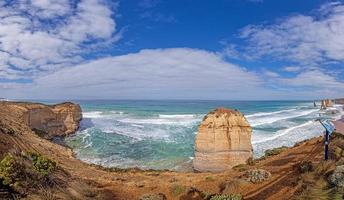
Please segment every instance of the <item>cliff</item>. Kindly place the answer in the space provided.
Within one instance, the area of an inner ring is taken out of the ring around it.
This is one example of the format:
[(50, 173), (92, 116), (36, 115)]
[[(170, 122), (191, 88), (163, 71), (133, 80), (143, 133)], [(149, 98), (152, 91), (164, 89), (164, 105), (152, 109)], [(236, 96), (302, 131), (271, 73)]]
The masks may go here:
[(6, 115), (8, 119), (9, 118), (15, 118), (19, 122), (27, 126), (33, 130), (41, 136), (45, 138), (51, 138), (55, 136), (65, 136), (74, 133), (79, 127), (79, 123), (82, 118), (82, 114), (81, 109), (79, 105), (68, 102), (55, 105), (47, 105), (36, 103), (12, 102), (0, 102), (0, 110), (2, 115)]
[(253, 156), (252, 155), (251, 134), (252, 130), (249, 124), (243, 115), (239, 111), (222, 108), (218, 108), (205, 116), (199, 127), (195, 142), (195, 158), (193, 163), (195, 171), (206, 171), (217, 172), (227, 170), (237, 165), (246, 163), (247, 159)]

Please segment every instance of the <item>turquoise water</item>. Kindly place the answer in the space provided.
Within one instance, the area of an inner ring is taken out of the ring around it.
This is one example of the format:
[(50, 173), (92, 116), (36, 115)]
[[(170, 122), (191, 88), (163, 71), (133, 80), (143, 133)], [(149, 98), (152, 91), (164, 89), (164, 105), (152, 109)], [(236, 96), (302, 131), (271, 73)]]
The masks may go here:
[[(315, 120), (319, 115), (319, 108), (314, 108), (313, 102), (269, 101), (77, 101), (83, 109), (83, 119), (80, 130), (73, 136), (66, 138), (66, 142), (74, 151), (79, 159), (104, 166), (125, 168), (132, 167), (138, 167), (146, 169), (166, 169), (179, 170), (192, 161), (194, 149), (194, 141), (198, 126), (205, 114), (216, 107), (236, 108), (242, 112), (253, 127), (252, 140), (255, 158), (261, 156), (266, 149), (286, 145), (293, 146), (296, 142), (322, 134), (322, 127)], [(330, 117), (338, 117), (338, 114)]]

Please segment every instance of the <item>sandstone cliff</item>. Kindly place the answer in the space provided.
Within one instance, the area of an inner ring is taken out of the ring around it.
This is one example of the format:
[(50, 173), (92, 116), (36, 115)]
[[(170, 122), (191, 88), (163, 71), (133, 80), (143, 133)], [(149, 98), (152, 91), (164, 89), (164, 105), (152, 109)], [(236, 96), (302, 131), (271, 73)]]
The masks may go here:
[(81, 109), (79, 105), (67, 102), (51, 106), (37, 103), (6, 102), (0, 102), (2, 110), (3, 110), (2, 115), (8, 115), (7, 117), (15, 118), (21, 123), (29, 127), (39, 133), (46, 138), (50, 138), (56, 136), (65, 136), (74, 133), (79, 127), (79, 122), (81, 121), (82, 117)]
[(205, 116), (199, 127), (195, 142), (195, 158), (193, 163), (195, 171), (206, 171), (217, 172), (227, 170), (239, 164), (244, 164), (248, 158), (252, 157), (251, 134), (252, 130), (249, 124), (243, 115), (239, 111), (222, 108), (218, 108)]

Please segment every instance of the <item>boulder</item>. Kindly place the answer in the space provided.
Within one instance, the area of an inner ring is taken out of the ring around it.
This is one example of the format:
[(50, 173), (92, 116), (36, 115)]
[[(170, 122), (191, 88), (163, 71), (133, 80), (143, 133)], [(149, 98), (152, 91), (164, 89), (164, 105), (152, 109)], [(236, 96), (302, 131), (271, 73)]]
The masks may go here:
[(253, 183), (258, 183), (263, 182), (270, 179), (271, 177), (271, 173), (268, 171), (261, 169), (253, 169), (251, 170), (250, 170), (245, 173), (245, 177), (247, 178), (247, 181), (249, 181)]
[(344, 188), (344, 165), (339, 165), (341, 166), (336, 166), (336, 167), (332, 175), (330, 175), (329, 180), (330, 183), (334, 186), (340, 188)]
[(193, 166), (195, 171), (203, 172), (207, 171), (212, 172), (220, 172), (229, 169), (240, 164), (245, 164), (247, 160), (252, 156), (252, 150), (251, 137), (252, 129), (243, 115), (239, 111), (222, 108), (218, 108), (206, 115), (200, 125), (195, 140), (195, 158), (193, 162)]

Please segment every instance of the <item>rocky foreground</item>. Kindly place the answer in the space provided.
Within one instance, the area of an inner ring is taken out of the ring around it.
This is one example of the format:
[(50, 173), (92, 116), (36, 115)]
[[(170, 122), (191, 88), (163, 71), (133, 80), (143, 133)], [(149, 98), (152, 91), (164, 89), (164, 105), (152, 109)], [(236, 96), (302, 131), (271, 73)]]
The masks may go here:
[[(216, 144), (198, 145), (196, 140), (196, 150), (205, 153), (211, 148), (213, 153), (215, 147), (219, 150), (232, 154), (242, 150), (244, 159), (239, 161), (240, 165), (227, 159), (228, 165), (224, 172), (216, 173), (209, 172), (197, 173), (188, 173), (165, 171), (144, 171), (137, 169), (130, 169), (124, 170), (113, 168), (108, 169), (84, 163), (74, 158), (73, 153), (70, 149), (54, 143), (49, 139), (55, 136), (62, 136), (74, 133), (81, 119), (81, 111), (79, 106), (71, 103), (67, 103), (51, 106), (40, 104), (12, 102), (0, 102), (0, 199), (116, 199), (131, 200), (140, 199), (144, 200), (173, 199), (250, 199), (254, 200), (269, 199), (342, 199), (344, 183), (344, 167), (340, 167), (344, 162), (344, 137), (340, 134), (334, 134), (330, 145), (331, 161), (323, 162), (323, 138), (319, 137), (298, 144), (291, 148), (280, 148), (268, 151), (264, 157), (258, 160), (248, 159), (251, 154), (251, 147), (248, 141), (250, 137), (250, 129), (244, 121), (241, 114), (235, 113), (240, 118), (232, 118), (235, 125), (220, 126), (214, 130), (209, 124), (210, 120), (216, 128), (219, 123), (218, 119), (226, 119), (216, 111), (210, 113), (211, 117), (203, 121), (199, 132), (209, 133), (198, 136), (201, 141), (209, 136), (228, 136), (225, 142), (219, 143), (215, 138)], [(239, 141), (243, 144), (238, 146), (232, 141)], [(201, 161), (201, 165), (208, 167), (205, 163)]]

